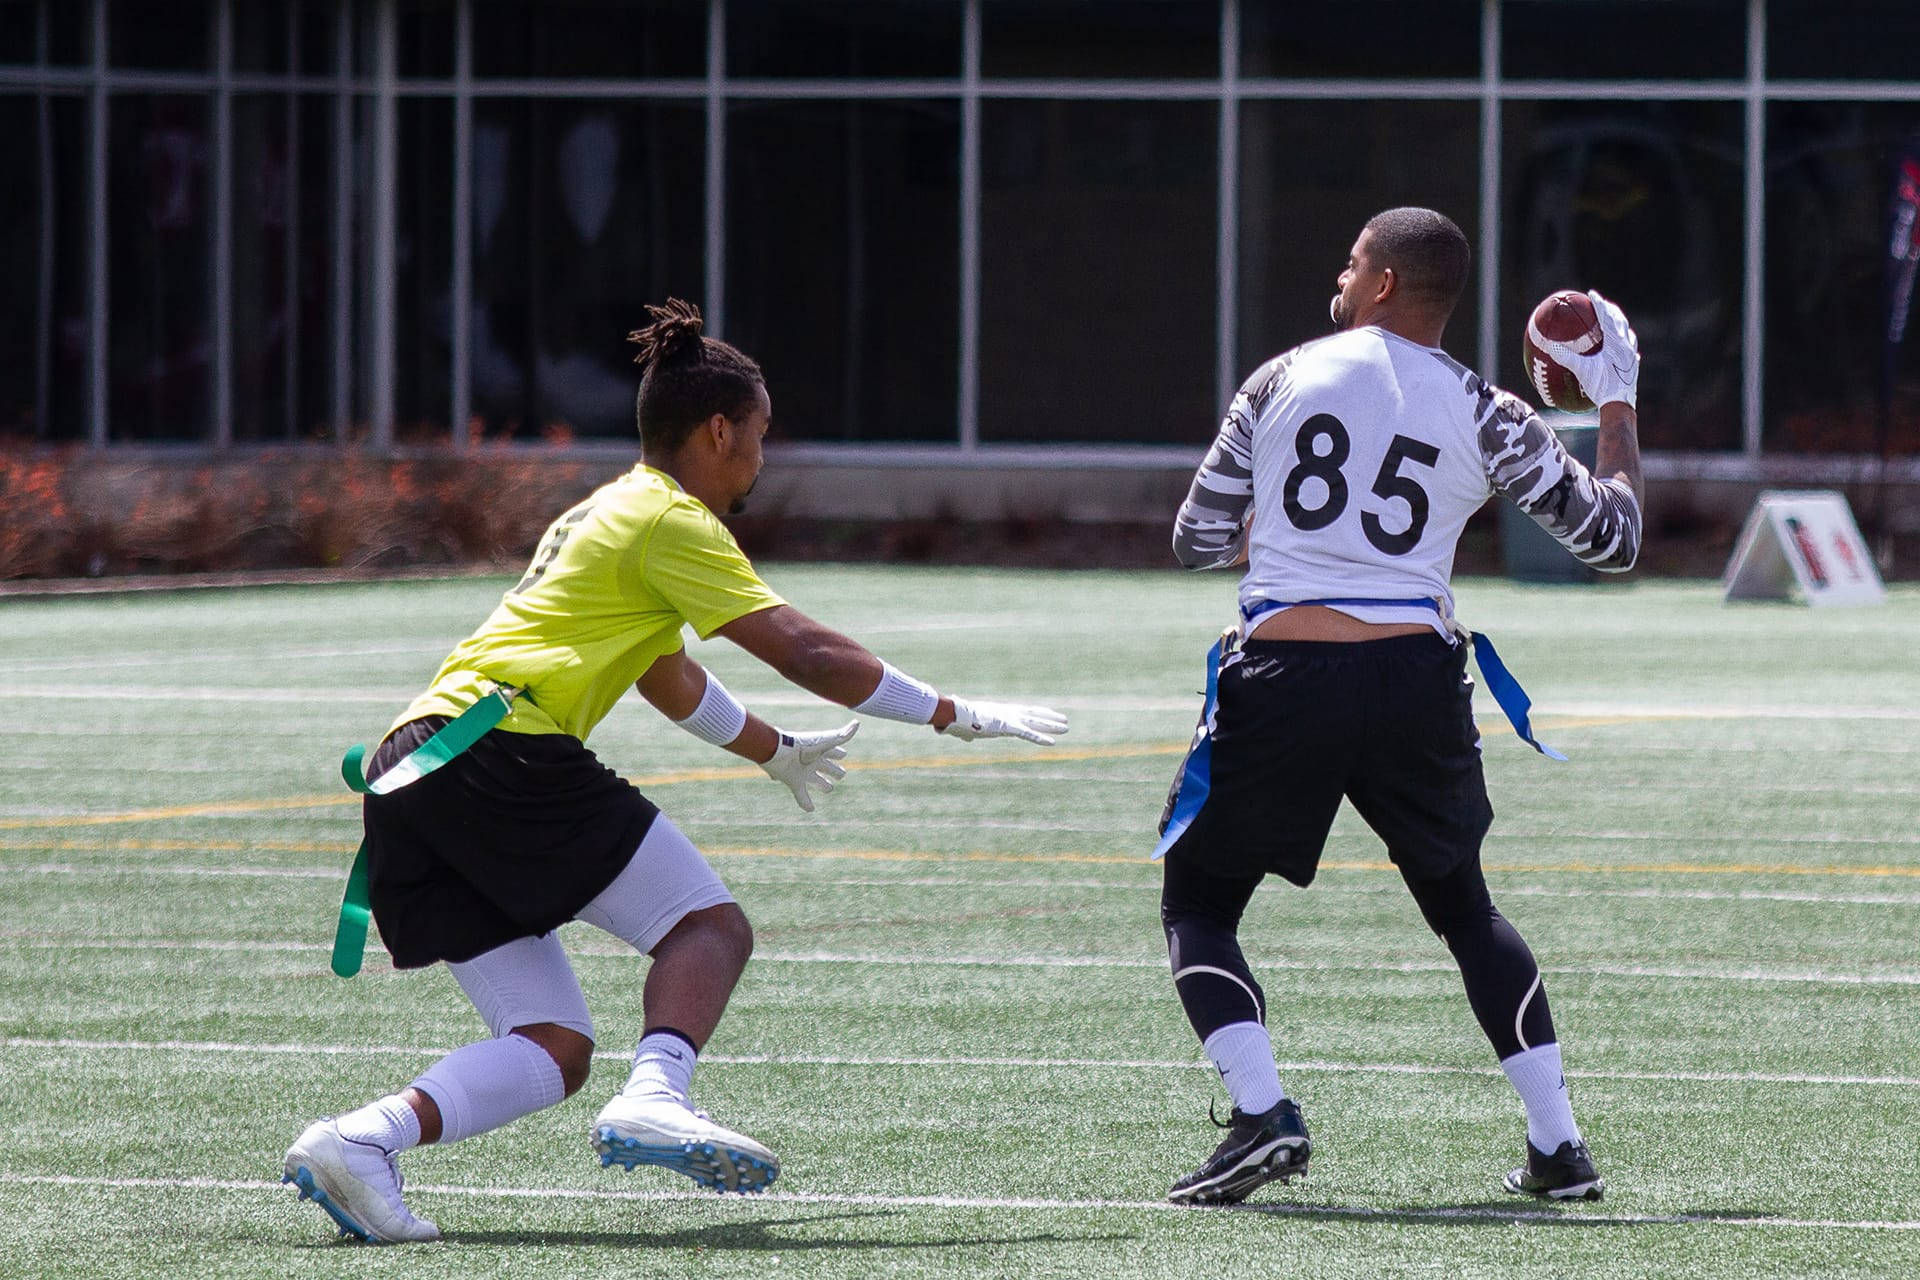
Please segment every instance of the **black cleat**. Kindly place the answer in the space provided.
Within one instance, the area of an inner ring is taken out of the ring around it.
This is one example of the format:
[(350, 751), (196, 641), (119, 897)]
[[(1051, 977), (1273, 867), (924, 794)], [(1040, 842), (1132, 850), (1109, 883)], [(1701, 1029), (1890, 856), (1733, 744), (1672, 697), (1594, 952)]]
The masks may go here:
[(1299, 1107), (1292, 1099), (1283, 1099), (1267, 1112), (1250, 1116), (1235, 1108), (1224, 1128), (1230, 1131), (1208, 1160), (1194, 1172), (1176, 1183), (1168, 1193), (1170, 1202), (1186, 1205), (1222, 1205), (1239, 1203), (1257, 1188), (1275, 1179), (1283, 1183), (1306, 1172), (1312, 1146)]
[(1558, 1200), (1582, 1199), (1596, 1201), (1603, 1199), (1604, 1187), (1584, 1142), (1570, 1141), (1560, 1145), (1551, 1155), (1544, 1154), (1528, 1142), (1526, 1165), (1507, 1173), (1503, 1185), (1508, 1192)]

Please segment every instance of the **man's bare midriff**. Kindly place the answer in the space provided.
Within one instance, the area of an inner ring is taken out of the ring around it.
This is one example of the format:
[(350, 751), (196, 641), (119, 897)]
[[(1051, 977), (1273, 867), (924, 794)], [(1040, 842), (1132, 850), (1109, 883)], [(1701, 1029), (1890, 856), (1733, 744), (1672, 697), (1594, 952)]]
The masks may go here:
[(1415, 622), (1387, 623), (1369, 623), (1337, 610), (1320, 605), (1298, 605), (1270, 614), (1258, 623), (1249, 639), (1344, 643), (1361, 642), (1403, 636), (1434, 633), (1431, 625)]

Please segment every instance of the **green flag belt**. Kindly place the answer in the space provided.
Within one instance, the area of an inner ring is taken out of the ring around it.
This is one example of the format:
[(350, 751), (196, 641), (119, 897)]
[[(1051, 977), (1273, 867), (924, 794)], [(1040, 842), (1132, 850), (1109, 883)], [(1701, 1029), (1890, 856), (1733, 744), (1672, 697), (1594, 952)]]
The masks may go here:
[[(476, 743), (504, 717), (521, 690), (508, 686), (497, 686), (371, 783), (366, 780), (361, 763), (366, 753), (365, 744), (354, 744), (344, 755), (340, 768), (347, 785), (355, 792), (382, 795), (395, 791), (442, 767)], [(352, 978), (361, 968), (370, 915), (366, 843), (363, 839), (354, 858), (339, 914), (331, 961), (332, 971), (342, 978)]]

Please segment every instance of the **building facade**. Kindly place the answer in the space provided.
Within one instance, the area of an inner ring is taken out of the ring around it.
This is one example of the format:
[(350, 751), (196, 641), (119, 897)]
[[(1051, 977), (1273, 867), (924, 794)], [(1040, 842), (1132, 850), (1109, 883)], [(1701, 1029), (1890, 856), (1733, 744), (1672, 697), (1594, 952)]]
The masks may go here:
[(1597, 287), (1625, 304), (1643, 339), (1646, 448), (1731, 474), (1798, 459), (1845, 460), (1920, 453), (1920, 338), (1883, 366), (1896, 157), (1920, 127), (1920, 5), (1902, 0), (405, 0), (0, 0), (0, 438), (101, 447), (631, 440), (633, 375), (626, 337), (648, 301), (685, 296), (769, 371), (780, 438), (822, 460), (1188, 466), (1240, 378), (1270, 354), (1326, 330), (1326, 302), (1357, 226), (1380, 207), (1415, 202), (1447, 210), (1475, 242), (1477, 275), (1448, 335), (1456, 356), (1517, 387), (1519, 332), (1531, 303), (1558, 286)]

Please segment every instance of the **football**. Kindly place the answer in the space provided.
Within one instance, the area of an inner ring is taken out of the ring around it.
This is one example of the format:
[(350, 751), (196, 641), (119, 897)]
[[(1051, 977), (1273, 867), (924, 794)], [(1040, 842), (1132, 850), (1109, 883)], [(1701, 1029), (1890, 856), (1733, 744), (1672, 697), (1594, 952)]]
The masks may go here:
[(1596, 308), (1584, 292), (1560, 289), (1539, 303), (1529, 316), (1523, 341), (1523, 358), (1531, 383), (1546, 407), (1569, 412), (1590, 412), (1595, 406), (1582, 389), (1572, 372), (1561, 362), (1565, 355), (1589, 355), (1601, 349), (1604, 339)]

